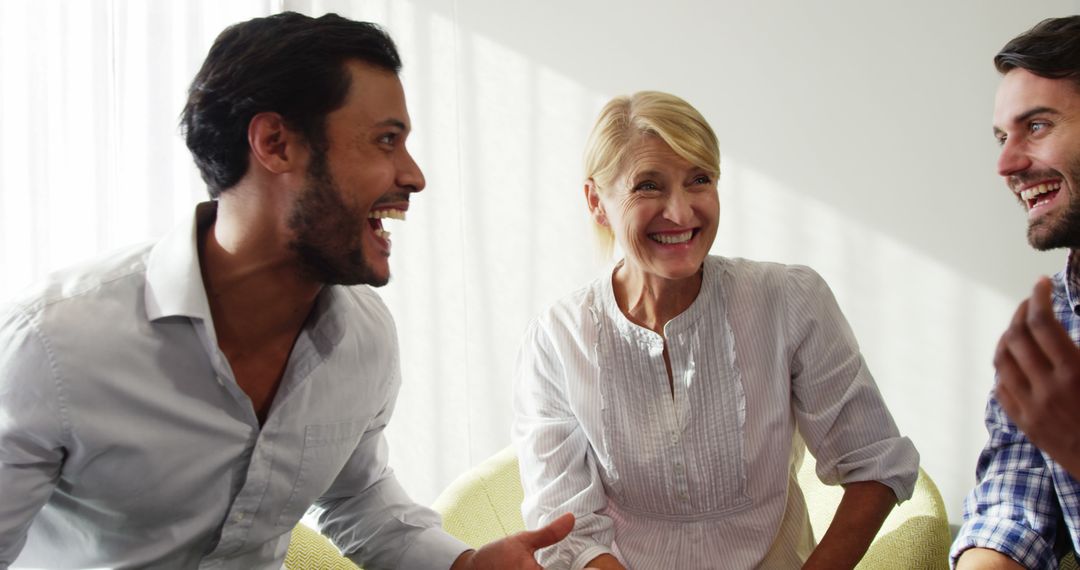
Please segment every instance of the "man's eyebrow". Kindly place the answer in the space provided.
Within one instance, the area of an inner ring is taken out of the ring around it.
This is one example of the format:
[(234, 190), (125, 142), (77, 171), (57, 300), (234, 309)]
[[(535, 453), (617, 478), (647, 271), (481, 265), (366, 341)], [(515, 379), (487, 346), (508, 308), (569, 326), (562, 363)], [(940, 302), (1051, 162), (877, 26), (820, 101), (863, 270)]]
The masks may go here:
[[(1028, 110), (1013, 118), (1012, 123), (1016, 124), (1025, 122), (1035, 116), (1044, 114), (1061, 115), (1061, 112), (1053, 108), (1044, 106), (1040, 106)], [(993, 126), (993, 135), (996, 137), (1006, 134), (1004, 130), (997, 126)]]
[(402, 130), (408, 130), (408, 128), (404, 121), (394, 118), (390, 118), (376, 123), (376, 127), (383, 127), (390, 126), (398, 128)]
[(1013, 120), (1014, 123), (1022, 123), (1037, 115), (1046, 114), (1060, 115), (1061, 114), (1058, 110), (1048, 107), (1042, 106), (1033, 108), (1017, 116)]

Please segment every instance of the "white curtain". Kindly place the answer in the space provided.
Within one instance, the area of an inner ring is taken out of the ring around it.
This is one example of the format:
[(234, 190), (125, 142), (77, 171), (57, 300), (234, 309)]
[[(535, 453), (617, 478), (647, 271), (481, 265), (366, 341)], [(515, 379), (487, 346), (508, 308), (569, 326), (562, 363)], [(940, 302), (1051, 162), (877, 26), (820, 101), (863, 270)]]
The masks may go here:
[[(4, 0), (0, 10), (0, 299), (7, 299), (48, 272), (131, 243), (152, 240), (185, 218), (206, 193), (176, 128), (188, 86), (217, 33), (232, 23), (288, 9), (315, 15), (330, 11), (384, 25), (399, 44), (405, 64), (402, 76), (415, 129), (409, 145), (428, 178), (428, 189), (415, 199), (407, 223), (388, 222), (394, 238), (393, 282), (381, 291), (398, 321), (405, 381), (389, 436), (394, 469), (417, 500), (429, 503), (455, 476), (509, 442), (509, 376), (517, 341), (527, 321), (555, 291), (567, 291), (590, 275), (589, 236), (581, 210), (540, 199), (544, 192), (575, 192), (574, 177), (540, 176), (578, 163), (585, 122), (594, 110), (593, 97), (496, 47), (464, 36), (453, 26), (453, 4), (423, 7), (401, 0), (349, 2), (76, 0), (41, 2)], [(559, 97), (578, 113), (575, 122), (526, 112), (545, 97)], [(468, 81), (475, 73), (498, 78), (495, 82)], [(476, 152), (461, 152), (463, 144), (482, 143)], [(576, 251), (571, 255), (554, 243), (571, 243)]]

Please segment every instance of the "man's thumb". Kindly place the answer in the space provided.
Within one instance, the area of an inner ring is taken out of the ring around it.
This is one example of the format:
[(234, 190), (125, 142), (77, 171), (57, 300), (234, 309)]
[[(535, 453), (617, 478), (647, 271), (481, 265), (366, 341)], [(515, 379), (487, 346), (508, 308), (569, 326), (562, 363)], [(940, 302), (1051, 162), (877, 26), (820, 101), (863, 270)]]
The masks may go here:
[(552, 545), (560, 541), (571, 532), (574, 526), (575, 519), (572, 513), (566, 513), (553, 521), (546, 526), (534, 531), (526, 531), (519, 534), (520, 540), (531, 549), (537, 549)]

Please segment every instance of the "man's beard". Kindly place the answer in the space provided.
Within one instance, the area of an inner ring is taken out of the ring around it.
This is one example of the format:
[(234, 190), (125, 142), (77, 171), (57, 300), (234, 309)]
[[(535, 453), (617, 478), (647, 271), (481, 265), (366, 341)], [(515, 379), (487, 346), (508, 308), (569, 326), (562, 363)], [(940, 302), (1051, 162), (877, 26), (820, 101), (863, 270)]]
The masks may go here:
[(1038, 250), (1043, 251), (1060, 248), (1080, 248), (1080, 196), (1074, 193), (1077, 189), (1074, 183), (1080, 179), (1080, 156), (1070, 164), (1067, 172), (1068, 176), (1062, 176), (1063, 183), (1060, 192), (1066, 192), (1066, 196), (1062, 196), (1066, 201), (1061, 210), (1051, 215), (1044, 215), (1029, 224), (1027, 234), (1028, 240), (1031, 246)]
[(313, 145), (312, 160), (307, 173), (308, 182), (295, 203), (288, 222), (295, 236), (288, 246), (297, 254), (301, 264), (301, 270), (305, 277), (327, 285), (340, 284), (345, 285), (366, 284), (379, 287), (387, 284), (389, 278), (375, 273), (365, 258), (361, 238), (367, 229), (368, 221), (354, 211), (343, 201), (336, 183), (329, 172), (325, 149)]

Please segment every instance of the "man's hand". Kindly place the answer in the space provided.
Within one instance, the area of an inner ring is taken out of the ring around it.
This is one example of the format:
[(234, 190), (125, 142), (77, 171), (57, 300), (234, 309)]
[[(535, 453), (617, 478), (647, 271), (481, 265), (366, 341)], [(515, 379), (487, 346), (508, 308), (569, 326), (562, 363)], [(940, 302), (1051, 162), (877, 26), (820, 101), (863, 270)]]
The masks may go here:
[(556, 543), (561, 540), (574, 528), (574, 518), (572, 514), (567, 513), (538, 530), (521, 532), (488, 544), (475, 551), (468, 551), (459, 556), (450, 570), (542, 570), (541, 566), (535, 561), (534, 552), (539, 549)]
[(994, 359), (999, 378), (996, 393), (997, 399), (1010, 418), (1038, 448), (1050, 456), (1076, 479), (1080, 479), (1080, 400), (1080, 351), (1055, 317), (1051, 302), (1051, 282), (1044, 277), (1037, 281), (1032, 296), (1020, 304), (1008, 328), (999, 341)]

